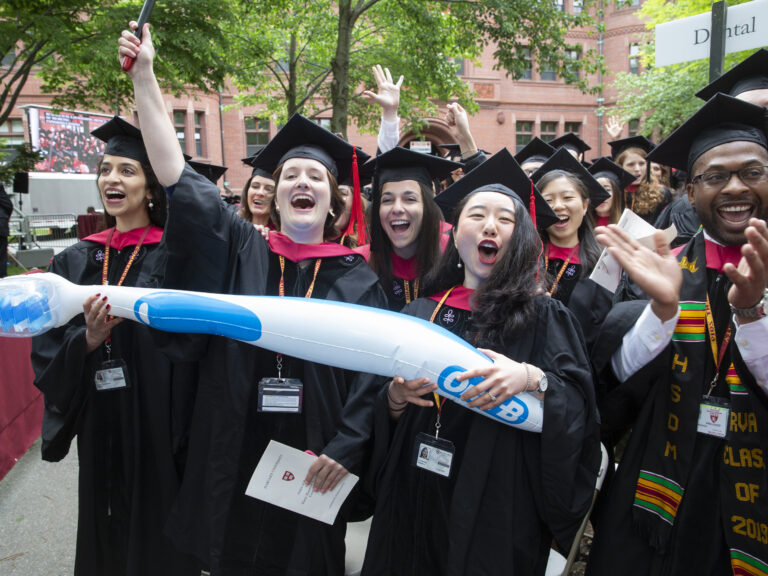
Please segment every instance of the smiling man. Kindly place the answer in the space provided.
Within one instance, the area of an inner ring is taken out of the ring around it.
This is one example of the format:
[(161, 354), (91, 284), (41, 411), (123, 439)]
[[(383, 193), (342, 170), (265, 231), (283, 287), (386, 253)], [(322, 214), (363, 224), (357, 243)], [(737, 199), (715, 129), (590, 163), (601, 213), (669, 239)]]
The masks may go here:
[(655, 252), (644, 248), (614, 227), (598, 229), (598, 239), (615, 255), (635, 283), (651, 298), (650, 303), (632, 302), (617, 305), (607, 319), (594, 353), (595, 368), (601, 373), (603, 388), (601, 407), (604, 438), (633, 429), (624, 456), (595, 519), (596, 535), (587, 573), (593, 575), (768, 574), (768, 484), (765, 468), (768, 440), (768, 323), (765, 292), (768, 279), (768, 142), (764, 109), (720, 93), (655, 149), (648, 159), (689, 172), (688, 194), (703, 226), (675, 256), (658, 236)]

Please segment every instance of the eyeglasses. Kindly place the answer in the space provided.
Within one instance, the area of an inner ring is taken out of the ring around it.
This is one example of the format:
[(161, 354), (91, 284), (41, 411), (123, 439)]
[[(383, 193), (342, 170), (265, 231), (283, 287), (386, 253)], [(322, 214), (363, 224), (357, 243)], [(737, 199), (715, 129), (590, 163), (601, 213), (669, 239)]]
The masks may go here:
[(753, 186), (768, 182), (768, 166), (750, 166), (737, 170), (729, 171), (725, 170), (721, 170), (706, 172), (693, 177), (691, 181), (694, 184), (700, 183), (703, 187), (712, 191), (718, 191), (725, 187), (731, 179), (734, 174), (737, 174), (740, 180), (747, 186)]

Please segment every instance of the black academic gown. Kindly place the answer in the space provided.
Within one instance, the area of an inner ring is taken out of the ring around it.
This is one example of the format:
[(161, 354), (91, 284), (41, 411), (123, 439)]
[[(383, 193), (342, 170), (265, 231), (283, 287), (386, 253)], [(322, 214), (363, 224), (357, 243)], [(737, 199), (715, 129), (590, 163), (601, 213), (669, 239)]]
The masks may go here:
[[(563, 303), (575, 316), (583, 333), (587, 350), (590, 352), (601, 326), (613, 303), (613, 295), (607, 290), (590, 279), (588, 275), (582, 276), (582, 264), (569, 262), (558, 283), (552, 296)], [(558, 259), (550, 259), (547, 273), (553, 278), (557, 277), (565, 261)]]
[[(658, 386), (669, 386), (672, 360), (672, 345), (623, 383), (617, 382), (610, 365), (611, 357), (621, 346), (623, 337), (633, 326), (647, 303), (643, 300), (618, 303), (607, 317), (592, 354), (595, 370), (600, 376), (599, 406), (604, 437), (608, 443), (631, 428), (632, 432), (620, 465), (601, 495), (601, 501), (593, 519), (595, 534), (586, 573), (591, 576), (625, 575), (632, 576), (732, 575), (721, 504), (720, 473), (724, 442), (718, 438), (697, 434), (691, 457), (690, 471), (666, 553), (661, 554), (635, 532), (633, 510), (635, 490), (653, 421), (653, 389)], [(730, 318), (726, 296), (726, 278), (708, 270), (709, 290), (719, 343)], [(768, 422), (768, 403), (741, 359), (736, 346), (732, 345), (723, 362), (732, 361), (742, 381), (761, 407), (757, 414), (759, 430), (764, 430)], [(709, 342), (701, 345), (701, 356), (689, 360), (704, 364), (707, 383), (715, 373)], [(713, 396), (728, 397), (726, 386), (721, 382), (713, 392)], [(768, 438), (762, 438), (763, 454), (768, 450)]]
[(676, 227), (678, 235), (671, 244), (672, 248), (688, 243), (700, 226), (700, 221), (696, 212), (687, 195), (675, 200), (666, 206), (654, 223), (654, 227), (662, 230), (667, 228), (673, 223)]
[[(149, 328), (129, 320), (117, 325), (112, 333), (112, 357), (126, 361), (130, 388), (97, 392), (94, 383), (95, 372), (106, 357), (104, 346), (87, 355), (84, 316), (80, 314), (68, 323), (33, 339), (32, 358), (36, 385), (44, 394), (45, 407), (42, 432), (42, 457), (47, 461), (59, 461), (67, 455), (72, 439), (77, 437), (79, 468), (77, 545), (75, 575), (196, 575), (200, 573), (199, 563), (189, 556), (177, 553), (162, 532), (168, 514), (178, 492), (188, 440), (188, 424), (197, 376), (194, 363), (172, 364), (153, 347)], [(81, 241), (54, 257), (49, 270), (77, 284), (100, 285), (105, 245), (90, 241)], [(161, 266), (163, 255), (158, 244), (143, 244), (124, 282), (125, 286), (145, 286), (152, 283), (152, 272)], [(110, 251), (109, 282), (116, 285), (133, 249), (133, 245)]]
[[(343, 574), (345, 521), (356, 516), (357, 499), (351, 495), (333, 527), (245, 496), (246, 486), (268, 442), (273, 439), (300, 449), (328, 455), (353, 473), (359, 473), (367, 457), (374, 399), (383, 379), (287, 357), (283, 359), (282, 376), (302, 379), (304, 390), (302, 415), (257, 413), (257, 385), (262, 377), (277, 377), (276, 354), (249, 345), (219, 337), (210, 337), (202, 350), (198, 396), (192, 430), (189, 461), (182, 492), (169, 524), (169, 532), (181, 548), (192, 552), (210, 565), (212, 575), (269, 574)], [(215, 187), (187, 167), (172, 193), (166, 235), (169, 253), (166, 284), (174, 287), (234, 294), (277, 295), (281, 275), (279, 257), (253, 226), (222, 206)], [(346, 255), (322, 257), (311, 297), (381, 307), (386, 307), (386, 299), (377, 278), (361, 256), (333, 244)], [(284, 277), (285, 295), (304, 297), (313, 279), (315, 258), (304, 268), (286, 256)], [(335, 329), (332, 317), (328, 322), (329, 331)]]
[[(380, 467), (375, 483), (376, 507), (362, 574), (371, 575), (543, 575), (553, 540), (566, 554), (591, 501), (600, 458), (591, 371), (572, 315), (558, 302), (545, 296), (538, 300), (536, 320), (524, 336), (494, 349), (514, 359), (531, 363), (547, 371), (549, 386), (545, 399), (543, 432), (539, 434), (516, 429), (447, 401), (442, 412), (440, 437), (454, 442), (456, 451), (449, 479), (412, 467), (415, 439), (419, 431), (433, 435), (437, 409), (409, 405), (398, 422), (390, 420), (385, 389), (380, 395), (376, 407), (374, 466)], [(471, 333), (471, 312), (445, 305), (434, 322), (462, 336)], [(428, 320), (438, 303), (429, 299), (419, 299), (405, 309), (406, 313)]]

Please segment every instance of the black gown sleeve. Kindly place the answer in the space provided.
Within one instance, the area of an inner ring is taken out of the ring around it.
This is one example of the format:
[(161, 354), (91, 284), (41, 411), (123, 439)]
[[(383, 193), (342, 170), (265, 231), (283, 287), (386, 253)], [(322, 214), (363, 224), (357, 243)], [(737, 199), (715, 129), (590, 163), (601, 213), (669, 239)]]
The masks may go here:
[[(236, 278), (238, 259), (246, 251), (251, 258), (250, 265), (254, 267), (268, 259), (268, 247), (266, 242), (251, 224), (229, 209), (221, 199), (216, 186), (187, 165), (170, 195), (169, 213), (165, 231), (167, 254), (164, 287), (214, 293), (230, 293)], [(255, 290), (251, 293), (264, 293), (263, 286), (261, 291)], [(263, 276), (264, 287), (267, 275)]]
[(591, 503), (600, 462), (599, 427), (592, 373), (580, 331), (571, 313), (559, 302), (552, 300), (540, 307), (533, 362), (547, 374), (549, 386), (544, 399), (544, 420), (541, 435), (541, 497), (544, 504), (543, 516), (560, 549), (567, 551), (581, 522)]

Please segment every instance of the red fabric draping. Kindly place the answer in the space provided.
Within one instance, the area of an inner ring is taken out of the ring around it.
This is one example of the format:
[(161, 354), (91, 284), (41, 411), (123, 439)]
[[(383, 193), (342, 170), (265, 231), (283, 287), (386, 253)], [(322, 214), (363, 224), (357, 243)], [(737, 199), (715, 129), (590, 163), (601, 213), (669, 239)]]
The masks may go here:
[(43, 401), (41, 392), (33, 386), (34, 376), (30, 361), (31, 339), (0, 338), (0, 479), (2, 479), (40, 434), (43, 410)]

